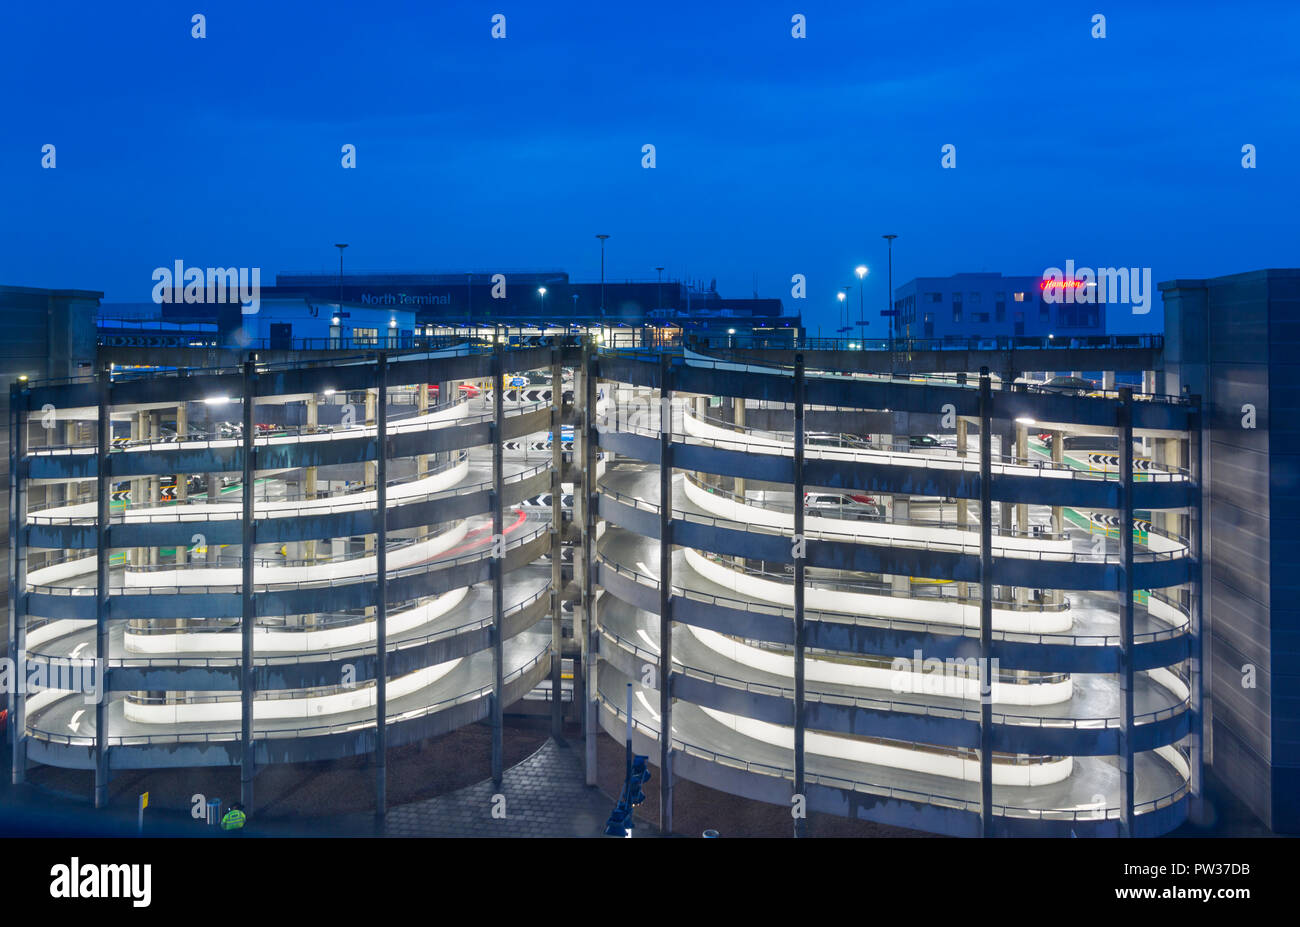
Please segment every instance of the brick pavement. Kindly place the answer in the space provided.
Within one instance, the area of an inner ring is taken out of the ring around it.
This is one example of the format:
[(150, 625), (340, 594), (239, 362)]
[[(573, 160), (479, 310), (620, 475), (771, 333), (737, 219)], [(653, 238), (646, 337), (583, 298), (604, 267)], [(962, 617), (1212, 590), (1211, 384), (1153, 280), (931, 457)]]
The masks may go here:
[(597, 788), (585, 786), (580, 741), (573, 745), (551, 739), (524, 761), (504, 771), (501, 792), (494, 791), (490, 779), (442, 796), (393, 807), (388, 812), (386, 830), (387, 836), (482, 837), (598, 837), (613, 805)]

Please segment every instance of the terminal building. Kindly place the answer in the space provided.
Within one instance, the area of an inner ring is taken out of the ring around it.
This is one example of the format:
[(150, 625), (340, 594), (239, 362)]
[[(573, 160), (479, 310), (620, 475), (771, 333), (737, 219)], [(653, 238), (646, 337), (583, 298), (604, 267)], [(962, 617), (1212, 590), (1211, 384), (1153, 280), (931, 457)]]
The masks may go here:
[[(79, 655), (105, 661), (107, 697), (93, 706), (72, 686), (12, 698), (13, 777), (41, 764), (91, 770), (99, 803), (118, 770), (223, 765), (241, 769), (246, 806), (256, 808), (255, 773), (266, 765), (365, 755), (382, 768), (386, 749), (483, 720), (492, 727), (497, 780), (504, 713), (533, 708), (583, 728), (588, 782), (594, 782), (597, 738), (625, 736), (659, 768), (661, 826), (672, 831), (671, 782), (680, 778), (785, 808), (799, 795), (812, 815), (835, 815), (954, 835), (1144, 836), (1172, 832), (1197, 811), (1209, 768), (1240, 796), (1271, 783), (1252, 805), (1275, 831), (1290, 832), (1287, 676), (1295, 667), (1283, 576), (1246, 596), (1245, 519), (1263, 570), (1288, 562), (1282, 534), (1260, 540), (1260, 514), (1280, 518), (1295, 482), (1284, 431), (1272, 442), (1267, 395), (1288, 396), (1278, 354), (1240, 373), (1232, 344), (1212, 346), (1219, 307), (1230, 304), (1282, 338), (1296, 312), (1296, 270), (1166, 284), (1167, 346), (1074, 347), (1054, 341), (1016, 348), (1023, 369), (1138, 370), (1147, 389), (1058, 390), (1005, 375), (997, 348), (914, 351), (906, 376), (881, 375), (876, 352), (788, 348), (625, 351), (581, 330), (534, 341), (479, 338), (471, 315), (456, 346), (371, 344), (331, 357), (170, 342), (165, 369), (155, 348), (102, 337), (93, 377), (16, 383), (10, 397), (13, 475), (10, 650), (51, 671)], [(1248, 438), (1230, 431), (1245, 381), (1268, 387)], [(365, 307), (365, 290), (338, 297), (275, 291), (270, 298)], [(1259, 688), (1235, 694), (1245, 662), (1259, 663)], [(416, 302), (412, 329), (440, 325)]]
[(502, 331), (518, 336), (601, 331), (606, 344), (660, 344), (692, 338), (741, 334), (760, 337), (774, 344), (795, 344), (803, 335), (802, 320), (777, 298), (733, 298), (721, 296), (712, 281), (708, 286), (673, 280), (573, 283), (563, 270), (517, 271), (425, 274), (419, 273), (277, 274), (275, 285), (262, 287), (257, 312), (242, 312), (239, 303), (164, 303), (150, 311), (149, 304), (120, 305), (106, 313), (105, 322), (125, 334), (140, 327), (214, 333), (217, 343), (281, 348), (329, 345), (337, 349), (409, 346), (420, 337)]
[(563, 270), (506, 271), (429, 274), (278, 274), (268, 296), (301, 295), (315, 300), (340, 299), (349, 306), (406, 308), (414, 311), (417, 329), (428, 334), (496, 325), (525, 330), (548, 331), (603, 328), (611, 332), (611, 341), (628, 340), (627, 335), (638, 330), (673, 330), (675, 336), (737, 330), (793, 342), (803, 334), (799, 313), (786, 310), (779, 298), (729, 298), (718, 293), (716, 285), (670, 280), (574, 283)]

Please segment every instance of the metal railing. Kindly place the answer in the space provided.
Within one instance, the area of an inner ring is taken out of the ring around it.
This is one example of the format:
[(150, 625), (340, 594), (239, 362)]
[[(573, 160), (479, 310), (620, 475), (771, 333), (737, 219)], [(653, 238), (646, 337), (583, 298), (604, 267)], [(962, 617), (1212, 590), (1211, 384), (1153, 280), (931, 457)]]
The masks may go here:
[[(860, 545), (940, 552), (977, 556), (979, 548), (977, 539), (967, 543), (882, 537), (819, 528), (807, 531), (808, 538)], [(1088, 564), (1119, 563), (1123, 554), (1102, 552), (1101, 554), (1027, 549), (1002, 548), (995, 552), (995, 558), (1057, 563)], [(755, 524), (673, 508), (672, 520), (771, 536), (782, 536), (779, 528)], [(659, 505), (608, 488), (602, 484), (599, 488), (600, 493), (621, 503), (648, 512), (659, 513)], [(1171, 561), (1189, 556), (1189, 549), (1184, 538), (1180, 550), (1135, 552), (1134, 559), (1138, 562)], [(1170, 540), (1179, 540), (1173, 535)]]
[[(239, 587), (237, 583), (216, 585), (186, 585), (115, 587), (109, 592), (113, 599), (124, 599), (139, 595), (195, 595), (228, 594)], [(261, 592), (270, 592), (335, 588), (375, 582), (374, 575), (364, 575), (293, 582), (254, 583)], [(431, 562), (388, 571), (389, 579), (404, 578), (437, 572), (490, 558), (492, 552), (489, 545), (482, 552), (467, 554), (448, 559), (436, 559)], [(28, 593), (61, 596), (94, 596), (96, 591), (93, 585), (86, 587), (60, 586), (38, 586), (28, 584)], [(550, 531), (550, 521), (545, 521), (528, 533), (507, 540), (506, 550), (517, 549)], [(78, 559), (85, 559), (92, 565), (96, 558), (92, 556)]]
[[(889, 798), (934, 805), (980, 814), (980, 800), (922, 791), (810, 772), (805, 775), (805, 782)], [(749, 761), (742, 758), (712, 750), (672, 737), (670, 743), (672, 749), (724, 766), (776, 778), (794, 780), (794, 769), (790, 767)], [(1079, 821), (1119, 818), (1119, 807), (1076, 809), (1034, 808), (995, 803), (992, 808), (995, 816), (1052, 820)], [(1135, 813), (1146, 813), (1172, 804), (1188, 792), (1190, 784), (1184, 779), (1176, 789), (1165, 795), (1135, 804)], [(628, 713), (602, 692), (596, 694), (597, 702), (620, 722), (626, 722)], [(637, 718), (634, 713), (632, 725), (644, 735), (656, 741), (661, 737), (657, 727)]]

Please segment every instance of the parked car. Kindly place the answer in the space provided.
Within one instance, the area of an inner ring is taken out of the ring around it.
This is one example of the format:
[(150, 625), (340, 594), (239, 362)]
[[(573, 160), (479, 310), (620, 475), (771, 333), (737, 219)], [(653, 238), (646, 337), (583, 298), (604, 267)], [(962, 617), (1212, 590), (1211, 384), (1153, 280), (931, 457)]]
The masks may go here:
[(863, 436), (840, 433), (806, 432), (804, 436), (804, 446), (829, 447), (856, 450), (870, 448), (870, 436)]
[(1082, 377), (1064, 376), (1055, 376), (1043, 384), (1039, 385), (1038, 389), (1042, 391), (1063, 393), (1069, 395), (1084, 396), (1097, 389), (1097, 385), (1091, 380)]
[(834, 518), (879, 520), (884, 517), (886, 507), (873, 501), (869, 503), (859, 501), (852, 495), (848, 494), (815, 492), (805, 494), (805, 508), (811, 514)]

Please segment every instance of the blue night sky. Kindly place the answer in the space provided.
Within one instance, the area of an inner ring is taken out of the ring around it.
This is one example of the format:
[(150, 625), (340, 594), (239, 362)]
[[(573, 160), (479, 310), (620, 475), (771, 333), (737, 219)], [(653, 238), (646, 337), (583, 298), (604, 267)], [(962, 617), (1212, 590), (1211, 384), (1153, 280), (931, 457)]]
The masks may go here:
[[(108, 299), (147, 299), (157, 266), (261, 266), (265, 285), (277, 271), (333, 269), (336, 241), (347, 241), (349, 270), (567, 269), (577, 281), (599, 277), (598, 232), (608, 232), (608, 278), (697, 277), (731, 295), (778, 296), (801, 309), (810, 330), (837, 325), (836, 292), (860, 261), (869, 264), (868, 307), (887, 302), (884, 232), (895, 232), (895, 281), (967, 271), (1037, 274), (1072, 258), (1078, 266), (1151, 266), (1155, 281), (1300, 265), (1296, 212), (1300, 199), (1300, 4), (1293, 2), (939, 2), (639, 3), (225, 2), (48, 3), (7, 3), (0, 13), (0, 180), (0, 283), (104, 290)], [(1149, 317), (1111, 317), (1112, 331), (1145, 330), (1162, 325), (1158, 298)], [(808, 299), (790, 301), (790, 276), (807, 275)], [(190, 38), (192, 13), (207, 14), (207, 39)], [(940, 169), (940, 146), (957, 145), (957, 169)], [(507, 39), (490, 38), (491, 15), (507, 16)], [(790, 38), (793, 13), (806, 14), (808, 38)], [(357, 145), (357, 170), (339, 166), (344, 143)], [(39, 167), (45, 143), (57, 145), (57, 169)], [(1258, 169), (1240, 166), (1245, 143), (1258, 147)], [(1091, 16), (1107, 16), (1107, 38), (1091, 38)], [(657, 146), (657, 168), (640, 167), (645, 143)]]

